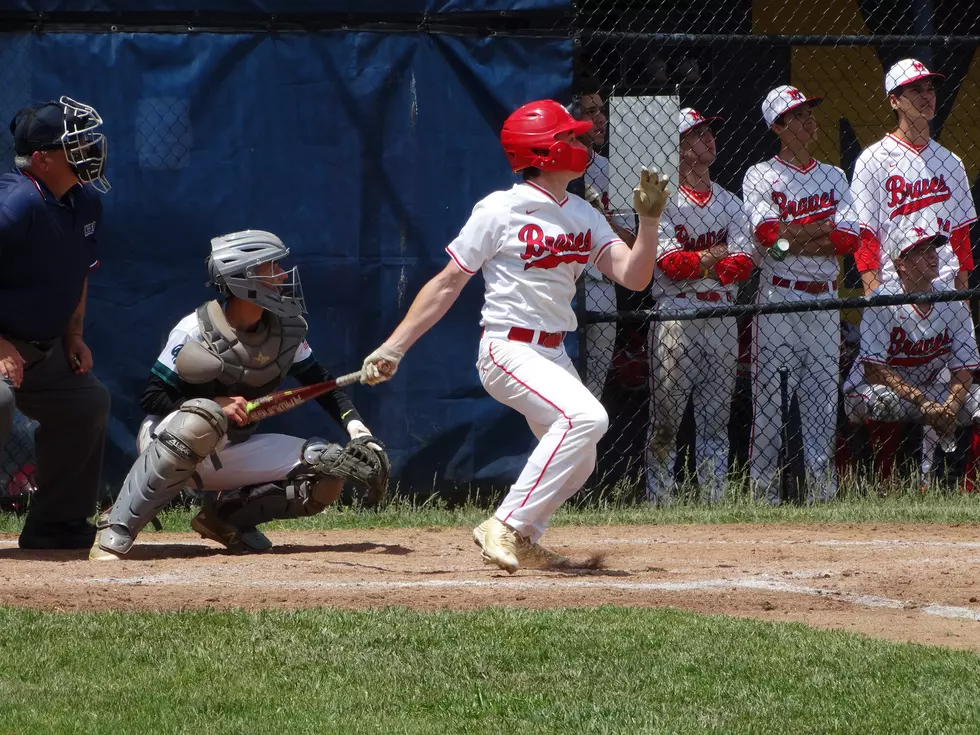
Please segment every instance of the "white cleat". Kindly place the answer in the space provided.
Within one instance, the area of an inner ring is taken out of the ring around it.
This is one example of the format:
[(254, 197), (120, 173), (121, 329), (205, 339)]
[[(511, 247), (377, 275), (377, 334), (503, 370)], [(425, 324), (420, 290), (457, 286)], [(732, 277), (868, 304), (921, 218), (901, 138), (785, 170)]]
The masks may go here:
[(486, 563), (495, 565), (511, 574), (515, 573), (520, 566), (517, 551), (520, 537), (518, 533), (494, 517), (490, 517), (474, 529), (473, 534), (475, 543), (481, 548), (483, 558)]

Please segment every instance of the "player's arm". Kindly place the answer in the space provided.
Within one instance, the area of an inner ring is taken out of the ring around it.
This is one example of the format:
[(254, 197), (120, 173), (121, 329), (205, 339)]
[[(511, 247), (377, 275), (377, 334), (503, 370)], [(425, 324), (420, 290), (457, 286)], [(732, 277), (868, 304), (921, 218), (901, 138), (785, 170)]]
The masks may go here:
[(972, 384), (972, 371), (968, 369), (951, 370), (950, 383), (950, 393), (944, 405), (954, 418), (958, 416), (966, 399)]
[[(615, 236), (608, 224), (603, 221), (604, 227), (597, 228), (597, 237), (601, 237), (601, 244), (595, 260), (600, 272), (626, 288), (635, 291), (642, 291), (650, 285), (656, 265), (661, 216), (668, 201), (667, 179), (660, 177), (657, 171), (642, 169), (638, 186), (634, 190), (634, 205), (639, 221), (638, 231), (632, 248)], [(606, 244), (610, 234), (612, 241)]]
[(716, 262), (711, 270), (709, 277), (718, 281), (724, 286), (745, 281), (749, 279), (756, 264), (757, 251), (752, 242), (750, 223), (742, 203), (738, 198), (732, 197), (730, 205), (726, 207), (731, 217), (728, 229), (728, 239), (725, 255)]
[[(448, 263), (444, 269), (422, 287), (404, 318), (384, 343), (365, 359), (362, 368), (366, 376), (361, 381), (372, 385), (387, 379), (393, 375), (400, 361), (411, 346), (443, 317), (458, 297), (463, 288), (473, 274), (464, 270), (454, 259)], [(387, 373), (379, 367), (383, 362), (387, 365)]]
[(878, 223), (881, 206), (878, 200), (879, 183), (875, 174), (877, 167), (872, 157), (861, 155), (855, 163), (850, 190), (850, 198), (854, 213), (859, 223), (860, 233), (860, 241), (854, 253), (856, 267), (861, 276), (865, 296), (868, 296), (880, 286), (879, 278), (881, 245), (878, 236)]
[(931, 402), (927, 395), (916, 387), (906, 383), (887, 365), (864, 360), (863, 364), (866, 383), (873, 385), (882, 385), (892, 390), (902, 399), (919, 407), (923, 408)]

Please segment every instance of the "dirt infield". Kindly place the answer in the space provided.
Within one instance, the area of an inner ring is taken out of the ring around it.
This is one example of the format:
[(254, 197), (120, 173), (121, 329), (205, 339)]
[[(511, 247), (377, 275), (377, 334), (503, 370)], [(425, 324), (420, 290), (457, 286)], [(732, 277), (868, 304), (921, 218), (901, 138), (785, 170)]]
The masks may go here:
[(408, 529), (268, 533), (277, 547), (263, 555), (235, 556), (195, 535), (145, 532), (126, 561), (90, 563), (83, 552), (27, 552), (17, 549), (15, 536), (0, 534), (0, 604), (50, 610), (162, 610), (241, 607), (246, 609), (297, 608), (318, 605), (359, 608), (395, 605), (427, 610), (465, 609), (501, 605), (546, 608), (604, 605), (670, 606), (698, 612), (800, 622), (821, 628), (835, 628), (896, 640), (980, 650), (980, 529), (975, 527), (870, 525), (832, 526), (677, 525), (555, 528), (544, 539), (551, 548), (577, 559), (604, 554), (605, 569), (561, 572), (522, 570), (513, 576), (483, 565), (468, 528)]

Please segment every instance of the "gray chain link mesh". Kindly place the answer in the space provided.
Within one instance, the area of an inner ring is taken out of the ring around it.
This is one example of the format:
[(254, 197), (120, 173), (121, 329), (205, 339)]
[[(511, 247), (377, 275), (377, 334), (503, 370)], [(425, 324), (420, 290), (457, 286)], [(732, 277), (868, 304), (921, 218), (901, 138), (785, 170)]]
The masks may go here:
[[(976, 288), (970, 232), (976, 235), (974, 198), (980, 165), (976, 108), (980, 82), (977, 17), (972, 3), (934, 0), (895, 4), (839, 0), (804, 6), (772, 0), (686, 3), (582, 0), (576, 18), (578, 111), (608, 133), (591, 142), (596, 156), (584, 183), (609, 188), (602, 200), (613, 223), (629, 216), (629, 195), (640, 164), (655, 165), (669, 177), (675, 197), (663, 218), (657, 272), (652, 289), (638, 294), (587, 275), (580, 288), (585, 381), (607, 408), (612, 424), (600, 447), (599, 469), (590, 481), (599, 488), (618, 483), (637, 496), (666, 503), (680, 496), (706, 501), (745, 490), (770, 503), (832, 496), (837, 485), (921, 473), (955, 483), (967, 476), (973, 405), (969, 389), (959, 416), (936, 407), (950, 396), (950, 367), (976, 368), (976, 308), (965, 293), (949, 305), (887, 305), (782, 314), (724, 314), (727, 306), (807, 302), (867, 296), (861, 273), (874, 254), (868, 233), (879, 243), (881, 268), (891, 269), (889, 238), (916, 226), (949, 238), (940, 249), (939, 289)], [(817, 130), (802, 159), (786, 165), (772, 157), (791, 153), (763, 120), (762, 105), (769, 91), (788, 84), (808, 98), (824, 98), (819, 105), (806, 104)], [(915, 82), (897, 100), (905, 120), (925, 116), (931, 141), (925, 149), (886, 137), (898, 129), (920, 130), (917, 122), (900, 123), (885, 91), (886, 72), (904, 58), (938, 74), (934, 104), (923, 101)], [(878, 360), (916, 394), (895, 409), (883, 386), (869, 387), (865, 362)], [(716, 262), (742, 249), (754, 257), (750, 278), (726, 285), (718, 281)], [(776, 237), (793, 240), (790, 258), (775, 262), (756, 228), (770, 222)], [(851, 252), (823, 227), (844, 229), (844, 219), (858, 223), (866, 241)], [(678, 121), (684, 107), (721, 118), (681, 136)], [(728, 192), (748, 216), (748, 247), (737, 242), (738, 224), (721, 202)], [(712, 307), (720, 311), (710, 318), (665, 321), (672, 312)], [(888, 281), (873, 294), (905, 293), (907, 288)], [(855, 164), (865, 150), (864, 180), (854, 181)], [(705, 151), (705, 128), (712, 130), (713, 156)], [(942, 442), (922, 422), (941, 423)], [(713, 188), (707, 203), (697, 192), (707, 190), (706, 168)]]

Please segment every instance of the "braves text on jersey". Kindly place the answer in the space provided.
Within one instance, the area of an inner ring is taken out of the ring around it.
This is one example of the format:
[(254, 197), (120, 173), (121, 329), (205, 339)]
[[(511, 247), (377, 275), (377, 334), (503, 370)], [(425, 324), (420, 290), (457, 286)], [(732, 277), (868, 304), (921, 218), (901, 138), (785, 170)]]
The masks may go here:
[(717, 184), (712, 183), (710, 192), (700, 193), (683, 186), (671, 197), (661, 218), (659, 238), (658, 266), (651, 289), (654, 298), (673, 297), (685, 293), (715, 292), (721, 294), (734, 294), (734, 284), (724, 285), (715, 278), (674, 280), (665, 272), (664, 263), (677, 253), (700, 253), (717, 245), (726, 245), (730, 254), (741, 254), (752, 259), (755, 249), (750, 236), (747, 219), (741, 200)]
[[(945, 371), (970, 370), (980, 368), (980, 359), (968, 310), (958, 303), (940, 302), (930, 305), (900, 305), (879, 307), (866, 310), (862, 326), (862, 346), (857, 365), (874, 364), (886, 366), (896, 374), (903, 383), (922, 389), (931, 387)], [(856, 366), (848, 378), (845, 391), (865, 381), (864, 370)]]
[[(837, 228), (856, 237), (860, 230), (859, 219), (849, 206), (849, 188), (844, 172), (836, 166), (811, 160), (806, 166), (800, 167), (785, 161), (777, 156), (749, 168), (744, 176), (743, 191), (745, 206), (752, 232), (757, 234), (761, 225), (784, 223), (807, 224), (830, 219)], [(785, 280), (820, 281), (834, 281), (840, 272), (837, 256), (819, 257), (789, 254), (779, 261), (769, 258), (762, 261), (762, 283), (770, 283), (774, 277)]]
[(935, 218), (940, 231), (951, 240), (939, 249), (940, 267), (937, 286), (952, 289), (956, 273), (961, 270), (971, 270), (974, 266), (968, 228), (977, 218), (975, 207), (965, 169), (961, 158), (932, 139), (923, 147), (913, 146), (890, 134), (863, 151), (855, 163), (851, 194), (854, 209), (863, 230), (862, 244), (855, 256), (859, 271), (879, 270), (878, 280), (883, 286), (897, 279), (894, 265), (881, 246), (893, 230), (906, 224), (908, 219), (927, 213)]
[(595, 263), (606, 249), (620, 240), (601, 213), (577, 195), (567, 195), (559, 201), (532, 181), (513, 185), (511, 189), (492, 193), (476, 204), (468, 221), (446, 250), (460, 269), (470, 274), (482, 269), (485, 285), (485, 301), (481, 321), (483, 325), (515, 326), (550, 332), (566, 332), (576, 329), (577, 322), (571, 303), (576, 291), (575, 283), (587, 266)]

